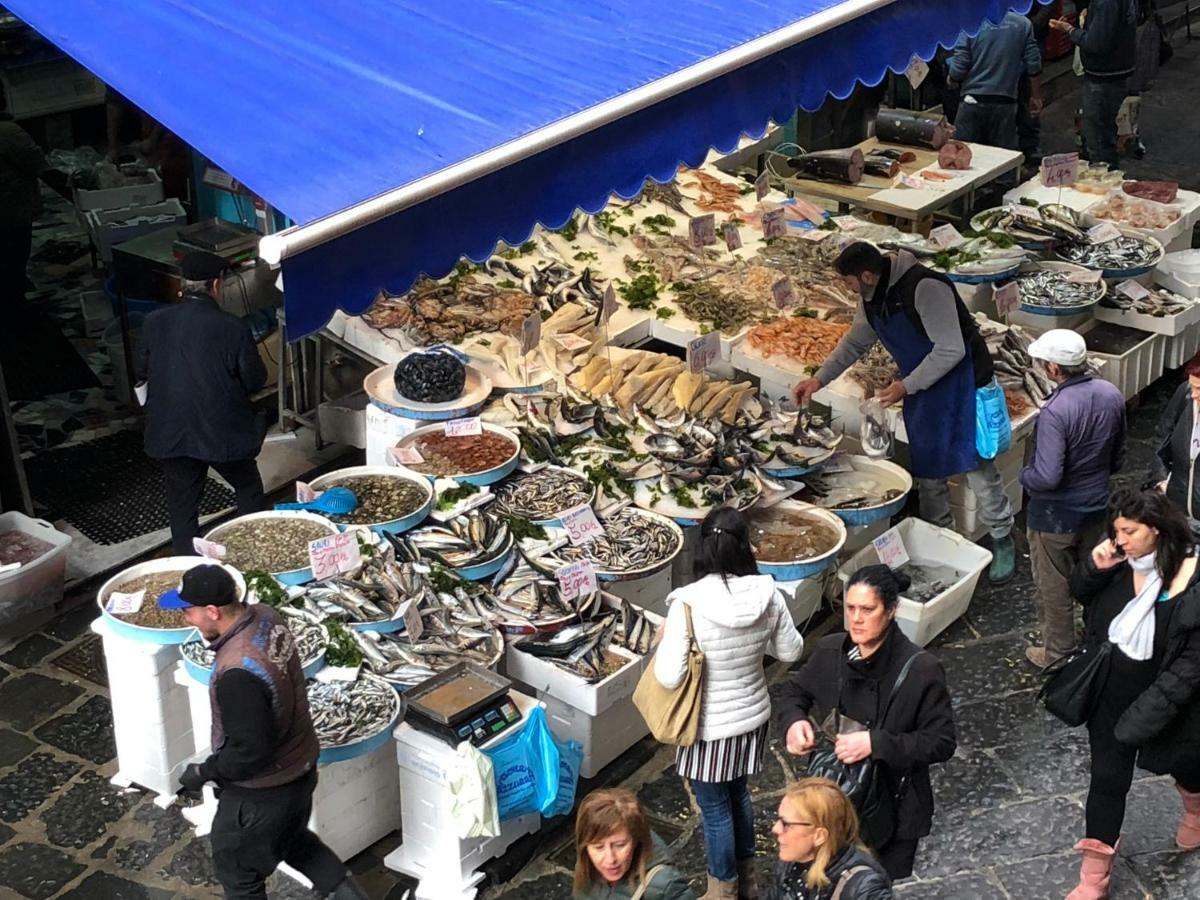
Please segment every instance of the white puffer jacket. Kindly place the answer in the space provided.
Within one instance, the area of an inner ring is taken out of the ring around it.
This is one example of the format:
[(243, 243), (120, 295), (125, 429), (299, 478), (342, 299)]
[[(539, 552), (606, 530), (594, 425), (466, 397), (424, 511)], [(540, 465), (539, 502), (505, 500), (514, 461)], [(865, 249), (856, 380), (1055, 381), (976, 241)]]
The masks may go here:
[(764, 653), (788, 663), (799, 658), (804, 645), (771, 576), (759, 575), (730, 577), (726, 586), (719, 575), (709, 575), (694, 583), (674, 591), (668, 596), (669, 609), (660, 644), (655, 655), (655, 676), (664, 687), (677, 687), (684, 678), (688, 643), (683, 605), (691, 606), (695, 636), (704, 656), (704, 667), (699, 740), (711, 741), (752, 731), (769, 719), (770, 705), (763, 665)]

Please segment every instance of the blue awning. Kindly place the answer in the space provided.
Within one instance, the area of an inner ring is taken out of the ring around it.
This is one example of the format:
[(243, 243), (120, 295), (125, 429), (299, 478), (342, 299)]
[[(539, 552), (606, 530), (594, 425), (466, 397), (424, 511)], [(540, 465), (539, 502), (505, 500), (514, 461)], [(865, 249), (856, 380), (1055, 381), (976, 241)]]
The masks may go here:
[(742, 134), (761, 135), (769, 119), (786, 121), (797, 106), (814, 111), (830, 95), (844, 99), (859, 81), (871, 85), (905, 69), (914, 53), (924, 58), (1010, 8), (1028, 9), (1030, 0), (609, 0), (605, 2), (490, 0), (364, 0), (340, 5), (308, 0), (54, 0), (5, 0), (10, 10), (299, 224), (265, 243), (264, 256), (283, 257), (289, 338), (316, 330), (338, 309), (361, 313), (381, 288), (402, 292), (421, 273), (444, 275), (462, 255), (482, 261), (500, 240), (514, 245), (527, 239), (535, 223), (560, 227), (577, 207), (596, 212), (613, 192), (633, 197), (647, 177), (668, 181), (680, 163), (699, 165), (711, 147), (731, 151)]

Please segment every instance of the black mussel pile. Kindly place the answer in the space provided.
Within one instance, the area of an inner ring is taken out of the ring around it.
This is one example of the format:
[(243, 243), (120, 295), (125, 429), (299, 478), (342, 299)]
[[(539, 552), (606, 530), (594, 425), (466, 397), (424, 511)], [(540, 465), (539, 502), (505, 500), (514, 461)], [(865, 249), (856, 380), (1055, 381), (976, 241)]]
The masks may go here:
[(394, 384), (397, 391), (404, 398), (421, 403), (443, 403), (458, 399), (463, 393), (466, 374), (464, 363), (453, 353), (446, 350), (433, 350), (426, 352), (412, 352), (398, 363), (394, 372)]

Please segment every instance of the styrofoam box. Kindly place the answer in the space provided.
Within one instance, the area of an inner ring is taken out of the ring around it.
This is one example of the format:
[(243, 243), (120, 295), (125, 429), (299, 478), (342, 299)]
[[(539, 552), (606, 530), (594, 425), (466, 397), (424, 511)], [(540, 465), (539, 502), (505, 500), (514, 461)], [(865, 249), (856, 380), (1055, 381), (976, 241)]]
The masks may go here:
[(364, 410), (365, 446), (365, 464), (371, 466), (387, 466), (393, 464), (386, 452), (396, 445), (400, 439), (411, 433), (417, 428), (430, 423), (396, 416), (384, 411), (374, 404), (368, 403)]
[(1188, 249), (1167, 253), (1153, 272), (1153, 281), (1188, 298), (1200, 298), (1200, 249)]
[[(111, 262), (112, 246), (161, 229), (187, 224), (187, 216), (179, 200), (175, 198), (168, 198), (160, 202), (114, 209), (94, 209), (86, 213), (87, 226), (100, 257), (106, 262)], [(155, 217), (170, 216), (170, 221), (140, 222), (129, 221), (139, 217)]]
[(314, 794), (310, 826), (341, 860), (348, 859), (400, 828), (401, 799), (398, 762), (394, 747), (389, 741), (365, 756), (320, 766), (317, 788)]
[[(895, 526), (911, 559), (920, 564), (950, 566), (965, 574), (951, 587), (928, 603), (916, 603), (901, 597), (897, 608), (896, 620), (903, 633), (920, 646), (924, 646), (966, 612), (980, 576), (991, 563), (992, 553), (950, 530), (941, 528), (915, 518), (908, 518)], [(839, 568), (838, 575), (844, 591), (851, 575), (860, 568), (881, 562), (873, 545), (868, 545), (856, 553)]]
[(668, 566), (650, 576), (624, 581), (604, 582), (603, 589), (607, 592), (661, 616), (665, 615), (666, 611), (665, 599), (672, 589), (672, 568)]
[(582, 778), (593, 778), (606, 766), (650, 732), (641, 714), (630, 698), (625, 698), (594, 716), (540, 691), (539, 696), (546, 708), (547, 722), (558, 741), (576, 740), (583, 746), (583, 757), (579, 771)]
[(1164, 369), (1174, 369), (1182, 366), (1200, 351), (1200, 322), (1180, 334), (1167, 338), (1164, 355)]
[(1134, 312), (1130, 310), (1115, 309), (1098, 304), (1095, 309), (1095, 318), (1100, 321), (1108, 322), (1133, 329), (1170, 336), (1178, 335), (1200, 322), (1200, 302), (1193, 304), (1179, 314), (1172, 316), (1155, 316)]
[(14, 511), (0, 514), (0, 533), (15, 531), (31, 536), (51, 545), (51, 549), (40, 557), (14, 570), (0, 574), (0, 637), (16, 636), (22, 632), (21, 621), (39, 613), (50, 611), (63, 597), (67, 554), (72, 538), (56, 529), (48, 522)]
[(111, 188), (90, 190), (81, 188), (74, 189), (74, 199), (76, 208), (81, 212), (102, 209), (106, 210), (160, 203), (164, 198), (162, 183), (157, 173), (152, 169), (147, 171), (147, 179), (144, 183)]
[(782, 593), (793, 623), (799, 628), (806, 625), (821, 605), (825, 580), (822, 573), (814, 577), (792, 581), (781, 582), (777, 580), (777, 587)]
[(1106, 361), (1102, 377), (1111, 382), (1122, 392), (1123, 397), (1127, 400), (1137, 395), (1163, 374), (1165, 363), (1166, 337), (1160, 334), (1148, 334), (1146, 338), (1124, 353), (1118, 355), (1089, 352), (1089, 356)]

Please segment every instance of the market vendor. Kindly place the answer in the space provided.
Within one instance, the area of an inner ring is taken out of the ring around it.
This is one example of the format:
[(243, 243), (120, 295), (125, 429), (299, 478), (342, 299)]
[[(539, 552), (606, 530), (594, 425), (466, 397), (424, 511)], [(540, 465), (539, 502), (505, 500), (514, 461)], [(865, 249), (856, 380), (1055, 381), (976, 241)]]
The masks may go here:
[(919, 489), (921, 518), (941, 527), (953, 527), (947, 478), (965, 473), (971, 489), (979, 499), (980, 515), (993, 540), (993, 557), (988, 579), (994, 584), (1006, 583), (1014, 573), (1013, 512), (994, 460), (981, 458), (976, 449), (976, 391), (993, 382), (992, 361), (983, 339), (949, 279), (918, 263), (912, 253), (902, 250), (884, 255), (871, 244), (859, 241), (845, 246), (835, 263), (836, 270), (855, 284), (863, 300), (851, 327), (813, 377), (794, 385), (793, 396), (801, 406), (864, 355), (878, 339), (895, 360), (903, 376), (876, 395), (885, 407), (904, 400), (903, 413), (911, 454), (911, 469)]
[(193, 555), (193, 539), (198, 535), (200, 505), (210, 466), (235, 490), (238, 515), (261, 511), (264, 501), (263, 483), (255, 461), (266, 431), (266, 418), (254, 410), (250, 397), (264, 386), (268, 376), (246, 321), (218, 307), (225, 261), (212, 253), (192, 252), (181, 260), (182, 291), (180, 301), (150, 314), (144, 322), (135, 362), (138, 379), (146, 383), (145, 453), (162, 463), (174, 554)]
[(266, 898), (265, 881), (283, 861), (307, 877), (321, 895), (343, 900), (367, 898), (339, 858), (308, 827), (317, 779), (318, 739), (311, 719), (300, 657), (290, 630), (269, 604), (243, 604), (233, 577), (220, 565), (201, 565), (184, 572), (179, 588), (159, 597), (160, 608), (181, 610), (188, 624), (196, 628), (215, 653), (209, 689), (212, 712), (212, 754), (202, 763), (188, 765), (179, 779), (184, 789), (197, 792), (208, 782), (217, 784), (219, 800), (210, 835), (215, 873), (228, 898)]

